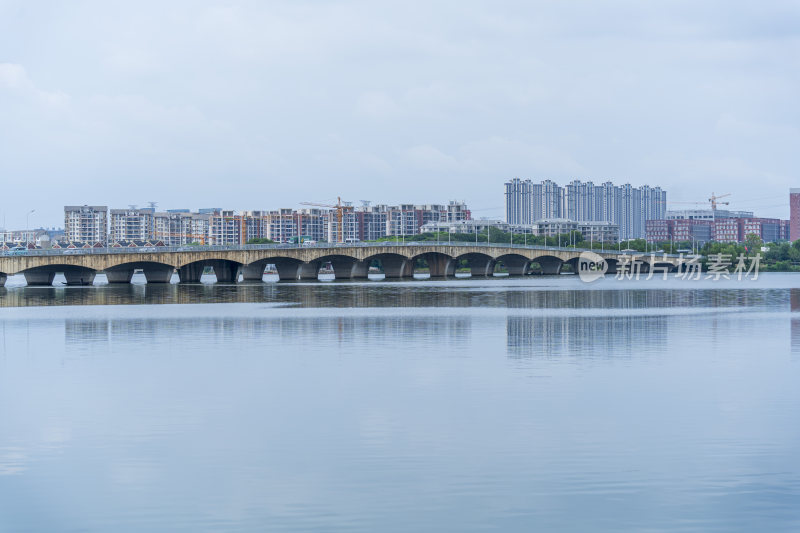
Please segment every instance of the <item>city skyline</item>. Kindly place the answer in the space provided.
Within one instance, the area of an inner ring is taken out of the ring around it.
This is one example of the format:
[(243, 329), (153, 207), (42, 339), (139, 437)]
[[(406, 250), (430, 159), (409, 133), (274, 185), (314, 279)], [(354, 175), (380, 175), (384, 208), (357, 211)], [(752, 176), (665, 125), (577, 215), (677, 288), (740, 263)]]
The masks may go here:
[(0, 209), (6, 227), (22, 227), (31, 208), (38, 225), (55, 226), (63, 204), (100, 203), (119, 206), (156, 200), (162, 205), (202, 205), (212, 196), (216, 205), (237, 205), (242, 197), (263, 199), (267, 205), (382, 197), (413, 200), (423, 190), (426, 197), (459, 197), (475, 208), (476, 215), (502, 217), (502, 200), (495, 192), (497, 182), (516, 176), (541, 176), (565, 183), (572, 179), (661, 184), (676, 202), (702, 201), (712, 193), (731, 193), (731, 208), (787, 218), (786, 190), (795, 186), (798, 139), (795, 98), (799, 88), (797, 10), (782, 1), (759, 6), (715, 1), (697, 5), (589, 2), (492, 5), (464, 2), (457, 11), (431, 2), (414, 10), (346, 2), (332, 6), (295, 2), (219, 5), (203, 2), (139, 3), (135, 6), (94, 2), (35, 11), (25, 2), (11, 0), (0, 5), (0, 171), (4, 186)]

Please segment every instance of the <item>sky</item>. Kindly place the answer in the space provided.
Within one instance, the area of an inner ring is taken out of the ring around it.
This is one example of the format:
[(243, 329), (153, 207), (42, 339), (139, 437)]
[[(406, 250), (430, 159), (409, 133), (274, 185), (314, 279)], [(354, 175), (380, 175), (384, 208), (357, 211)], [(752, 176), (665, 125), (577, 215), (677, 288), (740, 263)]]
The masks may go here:
[[(442, 203), (465, 200), (476, 217), (503, 217), (503, 182), (514, 177), (561, 182), (577, 179), (663, 186), (670, 202), (704, 202), (712, 194), (730, 193), (730, 209), (753, 209), (760, 216), (788, 218), (788, 188), (800, 186), (800, 1), (526, 1), (514, 2), (234, 1), (40, 2), (0, 0), (0, 227), (63, 226), (63, 205), (145, 206), (154, 200), (160, 209), (214, 207), (237, 210), (300, 207), (299, 202), (335, 203), (337, 197), (356, 203)], [(703, 207), (676, 203), (669, 208)]]

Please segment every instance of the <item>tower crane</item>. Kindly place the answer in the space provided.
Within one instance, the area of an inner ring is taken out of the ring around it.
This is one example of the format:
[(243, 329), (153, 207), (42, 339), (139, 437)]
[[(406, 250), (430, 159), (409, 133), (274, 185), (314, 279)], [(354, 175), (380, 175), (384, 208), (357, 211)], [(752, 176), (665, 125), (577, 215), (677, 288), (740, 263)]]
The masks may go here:
[(712, 192), (711, 196), (708, 200), (711, 205), (712, 211), (716, 211), (717, 204), (725, 205), (729, 205), (730, 202), (717, 202), (718, 199), (727, 197), (732, 195), (729, 193), (717, 196)]
[(300, 202), (301, 205), (305, 205), (317, 207), (322, 207), (334, 209), (336, 210), (337, 222), (337, 242), (342, 243), (344, 242), (343, 237), (343, 220), (345, 212), (352, 212), (354, 209), (352, 205), (348, 202), (342, 202), (341, 197), (337, 197), (337, 204), (325, 204), (313, 202)]
[(667, 202), (670, 204), (698, 205), (706, 205), (710, 203), (712, 211), (712, 214), (715, 214), (717, 209), (717, 205), (728, 205), (731, 203), (727, 201), (723, 202), (719, 202), (718, 200), (732, 195), (728, 193), (721, 195), (716, 195), (712, 192), (711, 197), (705, 202)]

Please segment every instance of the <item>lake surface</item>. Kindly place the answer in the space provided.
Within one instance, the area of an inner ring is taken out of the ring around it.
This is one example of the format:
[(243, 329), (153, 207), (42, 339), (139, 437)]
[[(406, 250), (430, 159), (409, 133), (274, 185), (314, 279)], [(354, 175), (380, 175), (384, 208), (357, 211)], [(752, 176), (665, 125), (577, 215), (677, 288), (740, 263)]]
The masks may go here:
[(800, 531), (800, 274), (762, 274), (758, 281), (613, 280), (584, 284), (575, 276), (352, 283), (267, 283), (0, 288), (0, 531)]

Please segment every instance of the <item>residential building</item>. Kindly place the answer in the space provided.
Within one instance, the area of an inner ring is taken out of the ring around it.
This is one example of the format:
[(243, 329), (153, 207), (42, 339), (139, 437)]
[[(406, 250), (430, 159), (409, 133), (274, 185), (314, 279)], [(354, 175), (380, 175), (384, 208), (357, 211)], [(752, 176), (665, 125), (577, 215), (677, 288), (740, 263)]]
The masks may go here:
[(107, 206), (93, 206), (86, 205), (82, 206), (64, 206), (65, 222), (65, 226), (64, 237), (66, 241), (74, 241), (94, 244), (97, 243), (106, 244), (108, 239), (108, 210)]
[(794, 241), (800, 238), (800, 188), (790, 188), (790, 221), (789, 240)]
[[(597, 185), (590, 181), (573, 180), (563, 188), (551, 180), (545, 180), (538, 184), (516, 178), (505, 184), (506, 194), (506, 221), (530, 224), (543, 219), (565, 219), (575, 221), (600, 221), (619, 226), (619, 236), (624, 239), (644, 238), (646, 221), (663, 218), (666, 210), (666, 192), (659, 187), (648, 186), (634, 187), (629, 184), (617, 186), (610, 182)], [(526, 198), (530, 198), (530, 208), (526, 209), (522, 204)]]
[(597, 242), (614, 243), (618, 242), (620, 230), (618, 225), (607, 221), (578, 221), (576, 229), (581, 233), (584, 241)]
[(531, 209), (532, 205), (531, 201), (532, 185), (531, 180), (521, 180), (517, 177), (505, 183), (506, 213), (506, 222), (513, 224), (527, 224), (531, 222)]
[(154, 238), (168, 246), (179, 246), (189, 244), (208, 244), (208, 239), (211, 214), (190, 213), (188, 209), (178, 209), (165, 212), (154, 213)]
[(297, 221), (295, 217), (295, 211), (290, 208), (283, 208), (270, 211), (265, 215), (267, 227), (267, 238), (279, 243), (287, 243), (299, 237)]
[(318, 242), (325, 241), (328, 235), (328, 223), (330, 215), (330, 211), (315, 208), (303, 209), (294, 212), (294, 229), (298, 236), (307, 238)]
[(246, 243), (246, 233), (245, 216), (230, 210), (224, 210), (210, 216), (208, 245), (240, 245)]
[(146, 241), (154, 239), (155, 235), (155, 210), (152, 208), (146, 208), (138, 209), (133, 207), (129, 209), (110, 209), (110, 242), (131, 241), (137, 240)]

